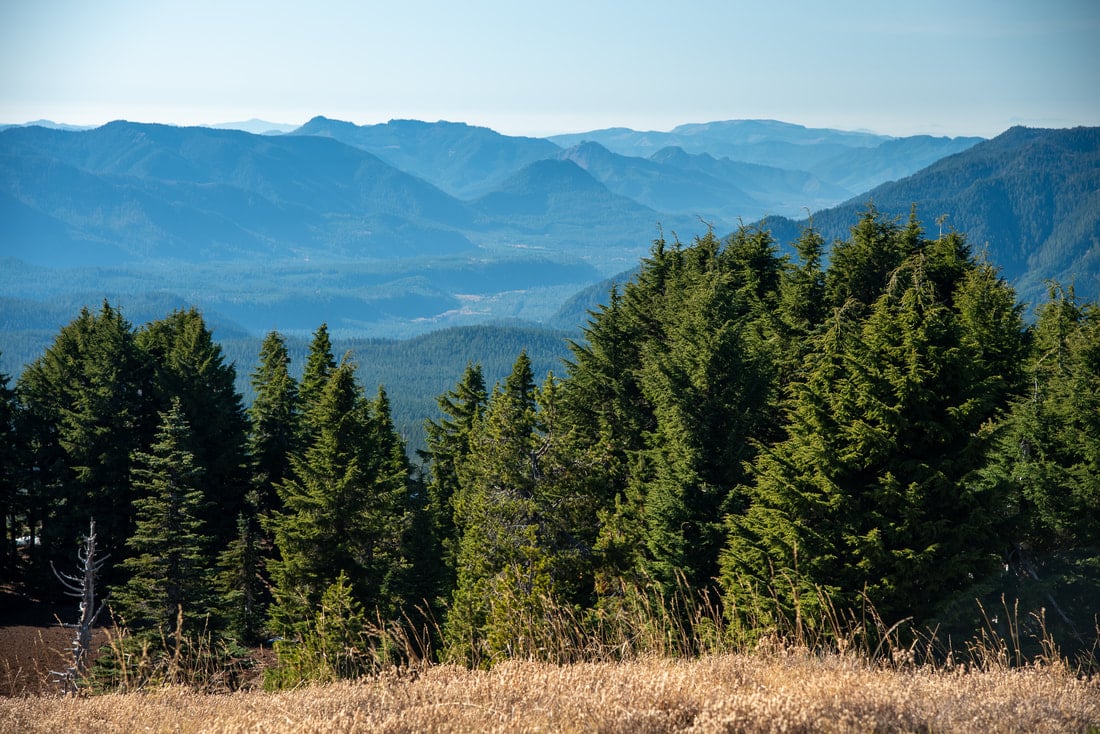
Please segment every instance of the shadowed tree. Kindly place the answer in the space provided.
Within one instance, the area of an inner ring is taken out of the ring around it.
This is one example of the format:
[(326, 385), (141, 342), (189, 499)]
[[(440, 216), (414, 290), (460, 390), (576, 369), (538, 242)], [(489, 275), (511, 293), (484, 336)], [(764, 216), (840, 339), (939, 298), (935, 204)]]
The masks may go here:
[(133, 478), (140, 495), (134, 502), (136, 528), (126, 544), (127, 556), (119, 565), (128, 576), (126, 583), (111, 593), (111, 605), (132, 630), (174, 636), (178, 616), (182, 614), (185, 630), (200, 630), (214, 600), (209, 542), (203, 527), (204, 475), (190, 450), (192, 434), (179, 399), (174, 397), (168, 412), (161, 414), (161, 425), (148, 452), (135, 452)]

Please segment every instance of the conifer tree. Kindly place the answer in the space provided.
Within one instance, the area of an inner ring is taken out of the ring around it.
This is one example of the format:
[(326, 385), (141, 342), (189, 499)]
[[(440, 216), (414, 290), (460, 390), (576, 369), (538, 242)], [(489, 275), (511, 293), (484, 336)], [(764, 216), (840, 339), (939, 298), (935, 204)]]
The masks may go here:
[[(974, 480), (986, 442), (982, 427), (1009, 398), (1000, 376), (1012, 374), (1009, 362), (1022, 346), (1022, 327), (1008, 287), (992, 279), (970, 260), (963, 240), (953, 233), (921, 245), (885, 279), (885, 287), (869, 308), (854, 298), (837, 311), (818, 340), (804, 378), (794, 385), (787, 439), (762, 454), (754, 465), (746, 512), (732, 516), (729, 542), (723, 561), (725, 586), (733, 615), (748, 613), (748, 606), (770, 598), (779, 604), (773, 612), (811, 617), (820, 592), (843, 609), (854, 608), (864, 593), (888, 621), (908, 615), (927, 620), (942, 596), (967, 585), (996, 561), (995, 496)], [(912, 250), (913, 225), (894, 234), (898, 244), (882, 246), (882, 252)], [(983, 320), (974, 308), (980, 301), (999, 305), (1000, 311)], [(987, 354), (969, 354), (966, 348), (980, 338), (991, 345)], [(852, 287), (871, 294), (858, 282)]]
[(548, 611), (576, 604), (591, 604), (593, 547), (596, 538), (598, 499), (586, 470), (591, 455), (568, 440), (566, 424), (561, 420), (561, 383), (550, 374), (540, 390), (535, 387), (529, 358), (522, 352), (506, 380), (495, 387), (482, 416), (475, 419), (470, 432), (468, 454), (456, 465), (459, 482), (454, 501), (458, 547), (456, 587), (444, 627), (445, 657), (481, 666), (502, 655), (543, 656), (551, 646), (553, 630)]
[(262, 545), (255, 519), (241, 512), (237, 522), (238, 535), (218, 557), (217, 589), (221, 595), (227, 632), (243, 644), (253, 644), (259, 641), (265, 621), (269, 598), (265, 582), (261, 575), (262, 559)]
[(124, 585), (111, 593), (111, 608), (134, 630), (174, 634), (178, 615), (182, 615), (186, 629), (200, 629), (213, 601), (212, 578), (210, 567), (209, 539), (203, 528), (203, 473), (190, 450), (192, 435), (179, 398), (173, 398), (169, 410), (161, 415), (161, 424), (149, 452), (135, 451), (133, 480), (139, 491), (134, 502), (136, 529), (126, 543), (127, 555), (120, 565), (128, 577)]
[(543, 591), (535, 588), (536, 567), (542, 560), (538, 543), (534, 456), (535, 390), (529, 357), (522, 352), (503, 385), (495, 387), (483, 418), (475, 423), (470, 439), (470, 453), (458, 466), (460, 487), (454, 498), (456, 526), (459, 534), (457, 586), (444, 632), (449, 657), (477, 663), (494, 655), (489, 639), (504, 621), (491, 613), (518, 614), (518, 608), (507, 611), (491, 602), (506, 594), (514, 600), (513, 585), (528, 582), (518, 595), (524, 597)]
[[(337, 365), (333, 356), (331, 343), (326, 322), (322, 323), (314, 333), (298, 389), (301, 413), (306, 417), (320, 400), (329, 379)], [(308, 420), (303, 425), (304, 439), (308, 442), (310, 428)]]
[(233, 364), (226, 364), (221, 346), (217, 344), (199, 311), (192, 308), (174, 312), (163, 319), (146, 324), (137, 335), (137, 343), (147, 353), (155, 371), (155, 392), (160, 410), (165, 410), (177, 399), (192, 431), (191, 446), (195, 461), (203, 470), (204, 521), (207, 532), (219, 547), (223, 547), (236, 536), (236, 518), (244, 509), (250, 479), (246, 459), (247, 423), (241, 398), (235, 387), (236, 373)]
[(1004, 495), (1011, 512), (1006, 518), (1006, 541), (1012, 563), (1022, 563), (1027, 553), (1087, 547), (1100, 543), (1100, 334), (1100, 308), (1095, 304), (1079, 304), (1072, 290), (1053, 285), (1048, 303), (1041, 305), (1033, 332), (1032, 356), (1027, 364), (1023, 394), (1013, 405), (998, 442), (989, 473)]
[(278, 508), (277, 488), (290, 474), (290, 457), (297, 451), (299, 438), (301, 433), (297, 383), (289, 373), (290, 360), (283, 337), (277, 332), (270, 332), (261, 344), (260, 363), (250, 377), (255, 397), (247, 412), (250, 426), (248, 446), (254, 470), (253, 486), (256, 496), (253, 503), (261, 517)]
[(780, 382), (786, 386), (801, 369), (801, 364), (812, 344), (810, 337), (821, 328), (827, 317), (825, 290), (825, 275), (822, 263), (825, 243), (821, 235), (811, 227), (804, 230), (794, 245), (798, 258), (798, 263), (788, 263), (782, 274), (779, 289), (779, 319), (783, 336), (783, 374)]
[(393, 573), (405, 563), (399, 552), (408, 520), (404, 505), (405, 478), (395, 456), (400, 443), (390, 424), (387, 431), (381, 427), (389, 418), (377, 415), (384, 403), (381, 398), (373, 407), (364, 397), (355, 377), (355, 366), (345, 358), (331, 375), (312, 411), (307, 416), (313, 441), (303, 452), (292, 457), (292, 475), (279, 487), (284, 509), (274, 514), (268, 524), (280, 556), (269, 564), (276, 602), (271, 615), (277, 628), (286, 631), (308, 621), (323, 592), (344, 572), (357, 600), (367, 608), (391, 612), (400, 601), (390, 596)]
[(426, 450), (421, 456), (430, 462), (427, 489), (434, 547), (432, 554), (438, 559), (432, 592), (434, 597), (449, 598), (454, 588), (457, 546), (454, 504), (454, 497), (459, 488), (458, 467), (470, 453), (469, 439), (474, 424), (482, 415), (487, 397), (482, 370), (479, 364), (469, 363), (455, 388), (438, 397), (437, 402), (441, 416), (426, 423)]
[[(122, 546), (133, 531), (133, 500), (136, 494), (130, 482), (132, 453), (149, 445), (157, 418), (153, 409), (151, 368), (147, 356), (138, 348), (131, 325), (118, 310), (105, 302), (97, 314), (84, 308), (73, 322), (62, 328), (47, 351), (23, 372), (17, 386), (18, 399), (23, 407), (21, 425), (27, 439), (28, 485), (28, 510), (31, 526), (41, 526), (41, 543), (31, 547), (43, 577), (50, 561), (65, 562), (73, 552), (72, 545), (82, 534), (90, 517), (96, 517), (102, 553), (118, 556)], [(111, 569), (107, 570), (104, 581), (110, 582)]]
[[(1100, 599), (1100, 417), (1100, 306), (1078, 303), (1072, 289), (1053, 284), (1048, 301), (1040, 307), (1032, 333), (1031, 353), (1024, 365), (1024, 384), (1005, 419), (998, 424), (990, 457), (982, 472), (983, 483), (998, 499), (999, 536), (1004, 565), (963, 599), (970, 605), (956, 604), (956, 617), (974, 618), (972, 598), (980, 595), (988, 605), (1000, 603), (1002, 597), (1020, 610), (1025, 634), (1053, 638), (1065, 654), (1083, 653), (1093, 646), (1091, 631)], [(1044, 629), (1032, 629), (1031, 621), (1043, 613)]]
[(867, 307), (876, 300), (884, 287), (888, 277), (918, 245), (920, 228), (913, 212), (903, 238), (898, 236), (899, 230), (895, 221), (885, 219), (872, 203), (851, 231), (851, 239), (835, 243), (830, 254), (830, 263), (825, 279), (826, 301), (831, 308), (840, 308), (850, 299)]
[(8, 578), (13, 578), (17, 559), (17, 538), (20, 534), (20, 517), (24, 510), (17, 489), (20, 482), (18, 476), (23, 457), (17, 444), (16, 421), (17, 410), (14, 391), (9, 388), (9, 375), (0, 372), (0, 526), (3, 536), (0, 540), (0, 571)]

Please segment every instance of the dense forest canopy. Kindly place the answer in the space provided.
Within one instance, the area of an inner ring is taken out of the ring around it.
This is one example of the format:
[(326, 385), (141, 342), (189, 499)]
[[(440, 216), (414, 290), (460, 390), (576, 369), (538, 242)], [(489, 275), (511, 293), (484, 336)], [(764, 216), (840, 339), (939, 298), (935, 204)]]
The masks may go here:
[(793, 617), (823, 628), (829, 619), (871, 609), (887, 623), (972, 633), (981, 620), (976, 599), (1046, 609), (1046, 623), (1069, 648), (1089, 650), (1100, 603), (1100, 304), (1078, 301), (1072, 288), (1053, 284), (1032, 325), (994, 265), (975, 255), (963, 234), (947, 228), (932, 239), (915, 216), (894, 220), (871, 208), (861, 215), (824, 265), (824, 240), (813, 228), (802, 231), (792, 256), (780, 256), (769, 232), (744, 227), (723, 240), (710, 233), (685, 244), (658, 239), (634, 278), (612, 290), (591, 319), (559, 374), (536, 375), (525, 352), (504, 379), (488, 385), (477, 354), (438, 401), (418, 462), (410, 462), (384, 387), (368, 396), (352, 355), (336, 356), (325, 324), (316, 329), (301, 379), (291, 377), (285, 339), (269, 333), (250, 381), (255, 400), (245, 411), (231, 366), (197, 310), (182, 310), (135, 329), (112, 304), (82, 311), (15, 383), (0, 379), (0, 495), (4, 517), (3, 570), (30, 595), (55, 595), (49, 564), (69, 566), (91, 517), (112, 560), (104, 578), (115, 610), (141, 635), (204, 628), (247, 643), (275, 635), (300, 642), (279, 647), (283, 684), (290, 684), (334, 609), (347, 619), (429, 617), (439, 624), (435, 655), (473, 665), (540, 653), (555, 632), (551, 610), (568, 609), (581, 624), (607, 625), (624, 606), (685, 591), (719, 600), (724, 634), (750, 639), (776, 630)]

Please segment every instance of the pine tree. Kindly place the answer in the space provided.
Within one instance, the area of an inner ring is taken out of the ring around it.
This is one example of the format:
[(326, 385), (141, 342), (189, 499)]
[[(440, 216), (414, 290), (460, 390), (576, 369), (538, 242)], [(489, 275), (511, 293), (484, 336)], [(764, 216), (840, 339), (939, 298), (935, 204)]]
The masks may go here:
[(235, 387), (236, 373), (232, 364), (226, 364), (221, 346), (217, 344), (199, 312), (192, 308), (174, 312), (163, 319), (149, 323), (140, 330), (136, 338), (137, 344), (148, 354), (155, 371), (155, 392), (160, 410), (166, 410), (176, 399), (191, 428), (194, 459), (203, 472), (204, 511), (203, 519), (207, 532), (221, 548), (236, 536), (235, 518), (244, 508), (250, 480), (246, 455), (247, 423), (241, 398)]
[[(881, 293), (869, 307), (853, 299), (837, 311), (809, 360), (805, 377), (794, 385), (787, 440), (764, 452), (754, 465), (746, 512), (731, 517), (730, 539), (723, 560), (725, 586), (733, 615), (749, 615), (762, 600), (774, 599), (779, 606), (765, 613), (813, 617), (820, 593), (843, 609), (855, 609), (864, 593), (887, 621), (909, 616), (926, 621), (944, 596), (967, 586), (996, 562), (995, 496), (974, 479), (989, 435), (983, 427), (1008, 400), (1005, 376), (1011, 381), (1011, 361), (1022, 347), (1022, 325), (1011, 292), (970, 260), (963, 240), (953, 233), (913, 249), (914, 224), (893, 234), (898, 244), (882, 246), (882, 252), (913, 250), (902, 266), (889, 273)], [(978, 339), (990, 345), (986, 353), (970, 353)], [(996, 306), (982, 316), (976, 303)], [(852, 284), (866, 295), (864, 284)]]
[(481, 365), (469, 363), (456, 387), (436, 399), (442, 416), (426, 423), (426, 450), (421, 456), (430, 462), (427, 489), (434, 549), (431, 555), (438, 559), (432, 592), (433, 598), (448, 599), (454, 590), (457, 547), (454, 502), (455, 495), (459, 488), (458, 467), (470, 453), (469, 439), (474, 424), (482, 415), (487, 397)]
[(277, 488), (290, 474), (290, 458), (297, 450), (301, 433), (297, 382), (288, 374), (290, 360), (282, 335), (272, 331), (264, 338), (260, 353), (260, 363), (250, 377), (255, 397), (247, 412), (250, 426), (248, 448), (253, 464), (253, 488), (256, 494), (254, 503), (260, 516), (266, 516), (278, 508)]
[(111, 593), (112, 610), (122, 617), (132, 630), (175, 635), (178, 614), (183, 617), (185, 629), (199, 629), (210, 610), (213, 597), (208, 536), (203, 531), (203, 473), (190, 450), (192, 434), (179, 398), (173, 399), (168, 412), (161, 414), (161, 425), (148, 452), (135, 452), (133, 478), (140, 494), (134, 502), (136, 528), (126, 543), (128, 554), (119, 566), (128, 576), (126, 583)]
[[(75, 320), (62, 329), (46, 352), (22, 373), (16, 389), (21, 406), (21, 433), (27, 437), (28, 522), (32, 527), (41, 526), (41, 544), (31, 546), (43, 583), (48, 583), (45, 569), (51, 561), (64, 563), (73, 553), (72, 543), (81, 536), (90, 517), (96, 517), (102, 553), (118, 556), (123, 543), (133, 532), (133, 500), (136, 494), (130, 483), (132, 453), (149, 445), (157, 421), (152, 401), (152, 374), (147, 356), (137, 347), (132, 328), (119, 311), (105, 302), (97, 314), (83, 308)], [(110, 568), (104, 581), (110, 581)]]
[(387, 432), (382, 426), (389, 417), (378, 417), (383, 401), (372, 404), (364, 398), (355, 377), (355, 366), (346, 359), (334, 370), (312, 411), (306, 417), (312, 442), (303, 452), (292, 457), (292, 475), (279, 487), (284, 509), (275, 513), (267, 523), (280, 557), (269, 564), (275, 599), (272, 618), (278, 630), (288, 631), (309, 620), (323, 592), (344, 572), (357, 600), (368, 609), (378, 608), (387, 614), (400, 602), (390, 595), (394, 571), (405, 564), (399, 550), (406, 528), (404, 456), (398, 467), (397, 451), (401, 444), (390, 424)]

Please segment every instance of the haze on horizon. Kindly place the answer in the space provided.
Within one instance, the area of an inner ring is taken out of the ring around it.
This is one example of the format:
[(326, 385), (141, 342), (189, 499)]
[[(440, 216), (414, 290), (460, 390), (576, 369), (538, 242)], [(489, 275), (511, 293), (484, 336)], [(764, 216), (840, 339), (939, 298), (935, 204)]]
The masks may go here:
[(1100, 4), (1090, 0), (973, 0), (936, 0), (906, 5), (860, 0), (829, 4), (786, 0), (751, 4), (709, 0), (688, 3), (561, 0), (551, 10), (531, 4), (477, 0), (462, 4), (418, 1), (391, 3), (328, 0), (309, 5), (282, 1), (226, 3), (201, 0), (148, 3), (59, 1), (3, 4), (0, 15), (0, 123), (20, 123), (42, 119), (76, 125), (98, 125), (116, 119), (189, 125), (260, 119), (299, 125), (317, 114), (367, 125), (396, 118), (466, 122), (509, 134), (541, 136), (616, 126), (663, 131), (683, 123), (752, 118), (776, 119), (808, 126), (871, 130), (881, 134), (995, 135), (1012, 126), (1065, 127), (1100, 123)]

